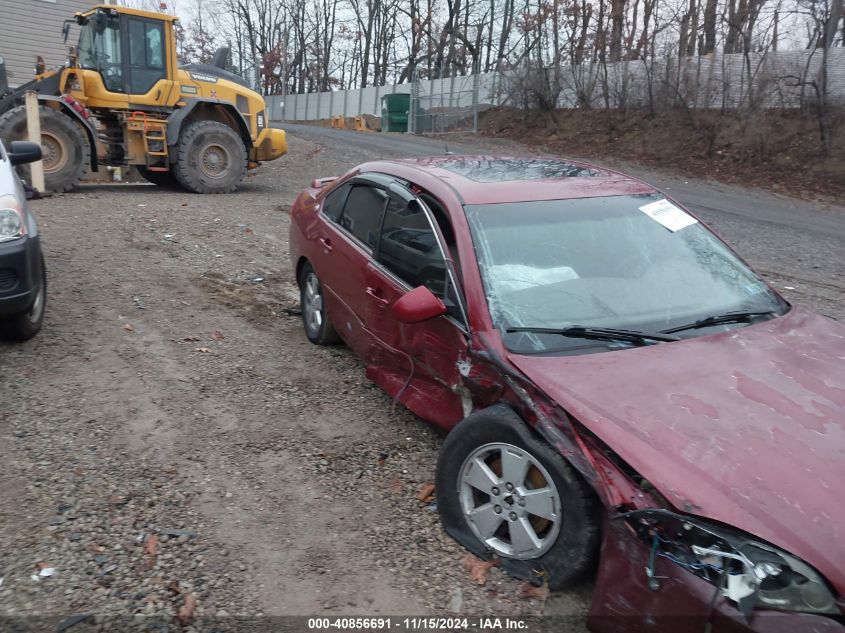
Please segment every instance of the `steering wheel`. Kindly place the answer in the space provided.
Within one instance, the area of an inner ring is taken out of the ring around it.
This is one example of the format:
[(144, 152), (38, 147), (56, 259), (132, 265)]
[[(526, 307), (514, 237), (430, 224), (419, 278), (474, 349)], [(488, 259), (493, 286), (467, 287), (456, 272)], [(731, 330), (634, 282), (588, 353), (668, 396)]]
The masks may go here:
[(106, 52), (99, 52), (94, 54), (94, 60), (98, 69), (102, 75), (107, 88), (111, 89), (115, 82), (120, 82), (121, 76), (121, 67), (119, 63), (114, 63), (110, 61), (111, 57)]

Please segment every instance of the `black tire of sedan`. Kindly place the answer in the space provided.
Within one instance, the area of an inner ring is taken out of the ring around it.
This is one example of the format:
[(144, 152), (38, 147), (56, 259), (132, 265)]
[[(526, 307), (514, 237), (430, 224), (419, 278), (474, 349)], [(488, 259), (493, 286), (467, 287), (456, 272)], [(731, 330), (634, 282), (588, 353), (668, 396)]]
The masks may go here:
[(305, 331), (308, 338), (312, 343), (320, 345), (330, 345), (338, 342), (339, 338), (329, 318), (325, 305), (323, 294), (322, 285), (311, 264), (306, 261), (301, 270), (299, 280), (302, 318)]
[(26, 312), (16, 316), (0, 320), (0, 338), (18, 341), (25, 341), (35, 336), (41, 330), (47, 301), (47, 283), (46, 268), (42, 257), (41, 261), (40, 282), (33, 305)]
[(503, 560), (503, 567), (532, 580), (546, 580), (551, 590), (557, 590), (579, 579), (594, 564), (600, 533), (600, 507), (594, 492), (560, 454), (533, 434), (512, 409), (504, 405), (497, 405), (471, 414), (451, 431), (444, 442), (438, 462), (436, 478), (437, 506), (445, 531), (470, 551), (484, 558), (496, 557)]
[(175, 159), (171, 165), (176, 179), (181, 186), (194, 193), (209, 194), (217, 194), (235, 192), (247, 172), (247, 152), (243, 141), (239, 134), (226, 124), (215, 121), (199, 121), (188, 124), (180, 136)]

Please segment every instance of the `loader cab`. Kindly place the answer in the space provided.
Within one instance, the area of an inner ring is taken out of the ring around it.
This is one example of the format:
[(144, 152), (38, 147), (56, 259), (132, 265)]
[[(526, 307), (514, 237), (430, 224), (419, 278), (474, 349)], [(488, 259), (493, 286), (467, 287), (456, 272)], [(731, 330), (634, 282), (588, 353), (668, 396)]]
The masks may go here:
[(114, 106), (120, 104), (159, 106), (172, 106), (179, 94), (173, 88), (176, 61), (173, 41), (172, 16), (143, 11), (100, 7), (76, 17), (81, 28), (78, 49), (78, 66), (93, 75), (90, 88), (87, 80), (85, 92), (91, 106)]

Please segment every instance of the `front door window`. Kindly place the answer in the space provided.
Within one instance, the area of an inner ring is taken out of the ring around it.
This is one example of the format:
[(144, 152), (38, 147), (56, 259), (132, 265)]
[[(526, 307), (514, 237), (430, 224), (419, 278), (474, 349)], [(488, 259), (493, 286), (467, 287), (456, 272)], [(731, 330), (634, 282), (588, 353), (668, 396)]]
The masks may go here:
[(123, 92), (123, 77), (120, 30), (120, 20), (118, 16), (112, 16), (105, 13), (95, 13), (81, 28), (78, 51), (79, 55), (79, 63), (82, 68), (99, 71), (106, 89), (112, 92)]
[(391, 196), (385, 213), (378, 253), (378, 261), (412, 288), (425, 285), (436, 295), (444, 299), (447, 280), (446, 265), (436, 236), (423, 209), (416, 200), (406, 201), (396, 196)]

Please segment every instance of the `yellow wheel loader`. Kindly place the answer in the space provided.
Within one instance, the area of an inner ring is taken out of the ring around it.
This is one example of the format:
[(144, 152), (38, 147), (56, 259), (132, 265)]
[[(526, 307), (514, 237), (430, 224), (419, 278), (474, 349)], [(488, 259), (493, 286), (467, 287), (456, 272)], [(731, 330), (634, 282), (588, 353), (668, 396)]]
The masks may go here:
[[(288, 152), (284, 130), (269, 128), (265, 100), (239, 76), (226, 70), (227, 49), (218, 50), (212, 63), (178, 66), (174, 30), (175, 16), (110, 5), (98, 5), (74, 17), (81, 30), (77, 47), (71, 47), (67, 64), (56, 70), (47, 70), (39, 58), (34, 80), (10, 91), (0, 57), (0, 137), (5, 143), (26, 138), (27, 132), (24, 93), (29, 90), (38, 92), (46, 189), (58, 192), (72, 190), (90, 170), (96, 171), (105, 166), (134, 165), (145, 179), (162, 186), (180, 186), (195, 193), (225, 193), (235, 191), (248, 170)], [(70, 25), (67, 21), (63, 33), (66, 39)]]

